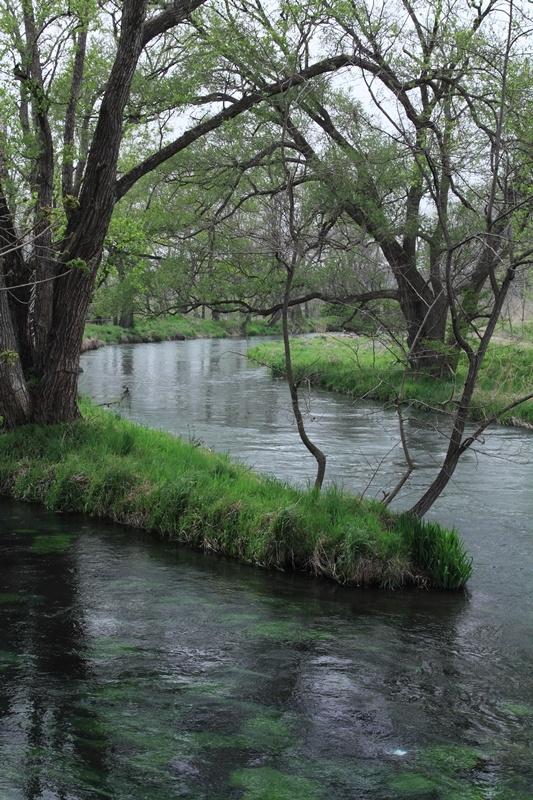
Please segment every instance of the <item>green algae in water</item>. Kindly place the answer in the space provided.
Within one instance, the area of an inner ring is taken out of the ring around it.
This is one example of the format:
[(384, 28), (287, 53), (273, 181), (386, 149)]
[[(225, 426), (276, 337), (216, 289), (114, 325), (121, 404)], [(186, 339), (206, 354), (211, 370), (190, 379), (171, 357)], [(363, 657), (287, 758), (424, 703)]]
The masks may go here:
[(72, 543), (74, 536), (69, 534), (39, 534), (36, 537), (32, 545), (32, 551), (38, 554), (60, 553), (66, 551)]
[(17, 603), (25, 602), (26, 598), (24, 596), (16, 594), (4, 593), (0, 593), (0, 604)]
[(440, 795), (445, 800), (533, 800), (533, 794), (510, 788), (484, 784), (486, 785), (466, 786), (460, 786), (455, 790), (447, 791)]
[(468, 747), (450, 744), (445, 744), (427, 748), (420, 753), (419, 760), (424, 764), (446, 774), (454, 773), (460, 770), (468, 770), (473, 769), (478, 766), (481, 758), (480, 754), (474, 750)]
[(3, 760), (1, 778), (9, 777), (15, 785), (24, 786), (35, 780), (53, 790), (55, 796), (62, 797), (67, 796), (86, 797), (85, 791), (90, 790), (90, 797), (97, 790), (99, 798), (108, 796), (103, 786), (105, 775), (103, 770), (80, 762), (73, 759), (72, 754), (59, 748), (30, 746), (24, 749), (22, 759), (18, 751), (16, 755), (17, 763), (22, 763), (23, 767), (21, 772), (10, 770), (5, 760)]
[(0, 593), (0, 604), (8, 604), (10, 603), (15, 604), (26, 603), (36, 605), (41, 605), (45, 603), (45, 598), (40, 595), (23, 595), (12, 593)]
[(76, 716), (70, 720), (77, 741), (80, 741), (92, 747), (105, 747), (109, 746), (109, 740), (108, 733), (109, 727), (99, 719), (92, 717), (88, 717)]
[(413, 798), (427, 795), (435, 792), (438, 788), (437, 784), (427, 778), (423, 775), (418, 773), (407, 772), (393, 778), (389, 782), (389, 786), (398, 792)]
[(383, 648), (377, 645), (366, 643), (365, 641), (351, 637), (347, 637), (343, 640), (343, 644), (347, 652), (352, 648), (355, 652), (370, 653), (383, 652)]
[(13, 652), (4, 650), (0, 650), (0, 670), (4, 670), (19, 663), (22, 659), (21, 655)]
[(240, 750), (253, 749), (253, 745), (241, 734), (220, 734), (209, 732), (200, 732), (193, 735), (198, 746), (203, 749), (233, 749)]
[(290, 743), (290, 734), (285, 725), (278, 720), (268, 716), (253, 717), (245, 722), (239, 733), (226, 735), (216, 733), (204, 732), (195, 734), (197, 744), (203, 748), (246, 750), (258, 750), (273, 755), (278, 754)]
[(444, 799), (442, 800), (495, 800), (500, 796), (494, 793), (494, 789), (488, 787), (466, 786), (458, 785), (456, 789), (452, 788), (439, 795)]
[(230, 782), (232, 786), (241, 787), (245, 790), (242, 800), (318, 800), (323, 795), (320, 787), (307, 779), (287, 774), (268, 767), (258, 767), (260, 768), (238, 770), (232, 774)]
[(320, 630), (308, 629), (306, 630), (296, 623), (289, 621), (272, 621), (263, 623), (253, 626), (246, 631), (246, 635), (256, 638), (265, 638), (283, 642), (295, 642), (317, 640), (330, 640), (334, 638), (332, 635)]
[(133, 645), (127, 645), (115, 638), (111, 637), (103, 637), (95, 639), (90, 643), (89, 650), (92, 658), (107, 660), (116, 658), (124, 655), (139, 654), (145, 655), (147, 651), (140, 647)]
[(100, 703), (105, 704), (112, 704), (126, 700), (129, 700), (132, 691), (129, 686), (122, 684), (114, 684), (102, 687), (90, 693), (88, 696)]
[(417, 761), (426, 771), (430, 771), (431, 780), (430, 781), (439, 792), (438, 796), (444, 800), (488, 800), (494, 796), (494, 786), (488, 787), (474, 777), (470, 780), (463, 774), (478, 769), (484, 758), (479, 752), (470, 747), (451, 744), (444, 744), (423, 749), (419, 755)]
[(257, 614), (241, 613), (243, 614), (235, 613), (219, 614), (217, 618), (226, 625), (232, 627), (245, 627), (256, 622), (261, 617)]
[(139, 770), (144, 773), (151, 772), (156, 776), (161, 773), (164, 767), (176, 759), (190, 757), (192, 748), (189, 739), (182, 741), (178, 740), (160, 741), (158, 736), (158, 741), (154, 740), (151, 747), (139, 752), (132, 756), (126, 756), (123, 762), (127, 763), (129, 768)]
[(263, 716), (249, 719), (242, 728), (241, 733), (245, 740), (248, 747), (254, 747), (273, 754), (279, 753), (289, 744), (290, 738), (290, 733), (286, 726), (278, 719), (268, 716)]
[(517, 703), (508, 702), (504, 702), (499, 704), (499, 708), (505, 711), (513, 714), (520, 717), (528, 717), (533, 716), (533, 706)]
[(149, 718), (144, 720), (131, 716), (129, 712), (124, 712), (118, 717), (114, 718), (113, 726), (110, 725), (110, 731), (115, 739), (139, 747), (139, 755), (142, 751), (145, 757), (155, 763), (159, 764), (164, 763), (177, 755), (182, 755), (193, 750), (195, 743), (195, 735), (173, 730), (172, 720), (168, 720), (165, 724), (158, 727), (149, 727)]

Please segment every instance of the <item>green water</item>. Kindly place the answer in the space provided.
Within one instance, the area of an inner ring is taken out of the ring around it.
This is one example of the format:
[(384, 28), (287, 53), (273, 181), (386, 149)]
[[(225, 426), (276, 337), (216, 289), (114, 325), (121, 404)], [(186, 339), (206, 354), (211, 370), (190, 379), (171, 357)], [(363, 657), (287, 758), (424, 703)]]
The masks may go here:
[(157, 542), (128, 530), (75, 517), (55, 516), (33, 507), (0, 501), (2, 577), (0, 588), (0, 800), (61, 800), (98, 798), (167, 800), (182, 797), (197, 800), (404, 800), (533, 800), (533, 647), (527, 633), (531, 620), (498, 601), (499, 586), (483, 588), (493, 592), (489, 605), (465, 594), (388, 593), (351, 590), (294, 576), (262, 571)]

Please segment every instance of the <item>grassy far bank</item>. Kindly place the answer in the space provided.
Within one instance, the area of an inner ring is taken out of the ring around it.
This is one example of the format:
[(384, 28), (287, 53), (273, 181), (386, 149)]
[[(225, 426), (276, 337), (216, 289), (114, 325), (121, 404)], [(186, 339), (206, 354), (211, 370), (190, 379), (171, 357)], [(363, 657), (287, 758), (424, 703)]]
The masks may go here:
[[(409, 374), (402, 385), (404, 370), (399, 352), (374, 343), (367, 339), (324, 334), (310, 339), (296, 339), (291, 341), (291, 351), (296, 380), (309, 381), (312, 385), (362, 398), (393, 402), (401, 389), (403, 399), (420, 408), (431, 410), (452, 411), (458, 398), (466, 368), (463, 361), (459, 362), (456, 375), (438, 379), (423, 375), (415, 379)], [(478, 420), (489, 418), (516, 399), (533, 391), (533, 346), (519, 342), (515, 343), (494, 342), (490, 347), (481, 371), (472, 407), (472, 418)], [(269, 366), (275, 376), (285, 376), (284, 347), (276, 342), (253, 346), (247, 353), (248, 358)], [(527, 401), (501, 417), (501, 423), (533, 426), (533, 401)]]
[[(153, 342), (176, 339), (213, 338), (223, 338), (233, 336), (260, 336), (281, 334), (281, 321), (271, 326), (265, 319), (255, 318), (246, 323), (243, 315), (234, 314), (225, 319), (217, 320), (196, 318), (188, 315), (176, 315), (159, 318), (138, 320), (133, 328), (125, 329), (109, 323), (102, 325), (90, 323), (85, 326), (85, 339), (106, 344)], [(328, 321), (299, 318), (294, 331), (302, 333), (324, 330)]]
[(300, 570), (347, 584), (394, 588), (411, 585), (457, 588), (463, 586), (471, 575), (471, 564), (455, 531), (442, 530), (438, 525), (391, 514), (383, 506), (330, 489), (323, 494), (297, 489), (254, 473), (224, 457), (195, 447), (167, 434), (139, 427), (87, 402), (82, 403), (83, 421), (53, 426), (30, 426), (0, 435), (0, 493), (25, 501), (43, 502), (50, 510), (80, 512), (132, 525), (191, 546), (220, 553), (263, 567)]

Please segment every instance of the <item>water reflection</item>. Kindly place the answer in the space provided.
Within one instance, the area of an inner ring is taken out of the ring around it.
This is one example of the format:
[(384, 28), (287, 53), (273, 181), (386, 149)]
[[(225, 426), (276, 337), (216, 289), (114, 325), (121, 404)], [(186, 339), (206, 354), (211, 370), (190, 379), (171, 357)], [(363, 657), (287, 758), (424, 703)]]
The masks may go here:
[(73, 704), (91, 679), (92, 671), (86, 656), (88, 638), (85, 621), (85, 608), (79, 596), (78, 561), (72, 533), (62, 520), (33, 507), (9, 505), (2, 517), (0, 546), (3, 569), (2, 593), (0, 597), (3, 612), (0, 624), (0, 669), (2, 673), (0, 696), (2, 747), (8, 749), (1, 763), (6, 770), (4, 778), (8, 788), (18, 787), (26, 798), (39, 798), (47, 795), (50, 775), (59, 775), (66, 752), (74, 765), (89, 766), (105, 774), (105, 752), (94, 749), (88, 750), (78, 735), (72, 717)]

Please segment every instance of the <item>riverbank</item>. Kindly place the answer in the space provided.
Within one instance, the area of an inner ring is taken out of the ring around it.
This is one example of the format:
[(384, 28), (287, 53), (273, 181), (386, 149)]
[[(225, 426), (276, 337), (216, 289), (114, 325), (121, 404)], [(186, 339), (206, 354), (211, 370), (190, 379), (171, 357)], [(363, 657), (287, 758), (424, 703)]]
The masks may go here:
[(217, 552), (258, 566), (288, 570), (300, 570), (346, 584), (393, 589), (410, 585), (450, 588), (462, 587), (471, 575), (471, 564), (455, 531), (388, 512), (383, 506), (330, 489), (319, 496), (314, 490), (304, 491), (254, 473), (222, 456), (199, 448), (164, 433), (137, 426), (85, 401), (82, 405), (83, 419), (74, 423), (51, 426), (30, 426), (0, 435), (0, 493), (31, 502), (39, 502), (56, 511), (80, 512), (130, 525), (203, 550)]
[[(233, 314), (230, 318), (217, 320), (197, 318), (179, 314), (162, 318), (137, 320), (133, 328), (122, 328), (110, 323), (101, 325), (93, 323), (86, 324), (82, 352), (92, 350), (107, 344), (144, 343), (172, 340), (183, 340), (199, 338), (221, 338), (243, 336), (253, 337), (281, 334), (281, 321), (271, 325), (265, 320), (255, 318), (249, 322), (241, 315)], [(327, 320), (313, 320), (302, 317), (293, 326), (293, 333), (308, 333), (326, 330)]]
[[(393, 347), (385, 347), (362, 337), (323, 334), (311, 339), (295, 339), (290, 342), (295, 380), (318, 387), (356, 397), (394, 404), (399, 396), (410, 405), (429, 411), (452, 412), (459, 396), (466, 365), (460, 361), (455, 376), (450, 375), (440, 379), (423, 375), (416, 378), (405, 372), (399, 352)], [(496, 341), (491, 344), (481, 370), (473, 401), (471, 415), (473, 420), (481, 420), (489, 418), (520, 397), (533, 391), (533, 347), (519, 340), (515, 342)], [(266, 343), (249, 348), (247, 358), (270, 367), (274, 376), (285, 377), (285, 363), (283, 345), (279, 343)], [(533, 428), (533, 401), (528, 401), (501, 416), (499, 423)]]

